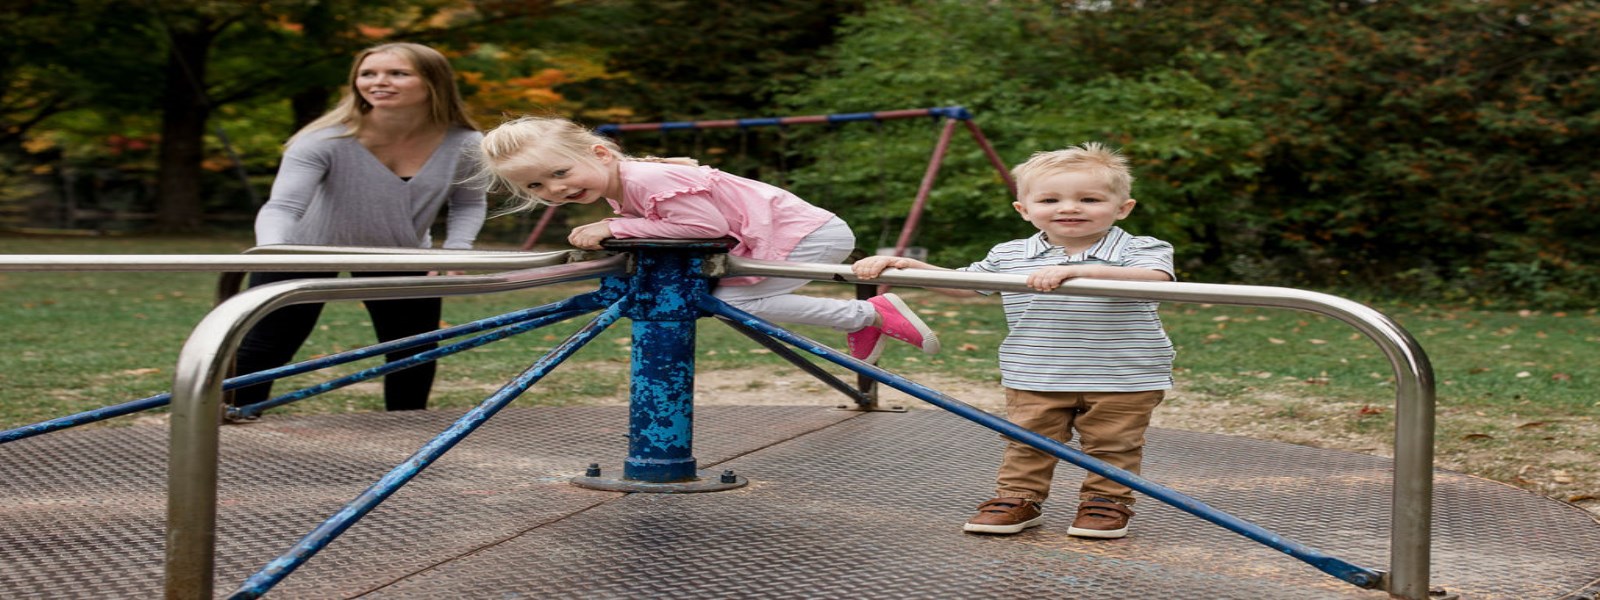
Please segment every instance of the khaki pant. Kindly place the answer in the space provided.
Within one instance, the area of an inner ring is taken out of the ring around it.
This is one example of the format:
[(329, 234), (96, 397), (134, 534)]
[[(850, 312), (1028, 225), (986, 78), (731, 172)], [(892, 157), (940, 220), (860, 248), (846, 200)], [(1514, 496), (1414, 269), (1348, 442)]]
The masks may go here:
[[(1070, 441), (1076, 429), (1083, 452), (1110, 465), (1138, 475), (1140, 471), (1146, 430), (1153, 410), (1164, 398), (1164, 390), (1140, 392), (1040, 392), (1006, 388), (1007, 418), (1017, 425), (1063, 443)], [(1029, 499), (1042, 502), (1048, 497), (1052, 478), (1059, 458), (1007, 438), (1008, 443), (996, 480), (996, 496)], [(1078, 493), (1081, 500), (1100, 497), (1131, 505), (1135, 501), (1131, 488), (1089, 472)]]

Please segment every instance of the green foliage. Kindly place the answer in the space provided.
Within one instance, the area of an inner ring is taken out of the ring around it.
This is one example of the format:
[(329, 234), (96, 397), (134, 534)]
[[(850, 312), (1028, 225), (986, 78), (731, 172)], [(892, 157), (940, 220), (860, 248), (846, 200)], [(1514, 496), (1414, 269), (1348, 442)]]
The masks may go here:
[[(211, 109), (204, 148), (199, 189), (213, 197), (195, 208), (238, 212), (244, 202), (217, 130), (225, 133), (262, 192), (284, 138), (335, 94), (353, 52), (369, 44), (402, 39), (433, 44), (454, 58), (471, 105), (487, 126), (503, 112), (555, 112), (594, 124), (966, 106), (1008, 165), (1041, 151), (1097, 139), (1120, 147), (1134, 160), (1138, 205), (1126, 228), (1174, 242), (1183, 279), (1385, 293), (1488, 305), (1583, 306), (1600, 294), (1600, 185), (1592, 150), (1600, 140), (1600, 4), (1527, 0), (1410, 3), (1337, 1), (1043, 2), (1036, 0), (782, 0), (753, 8), (736, 2), (488, 0), (275, 0), (257, 3), (20, 0), (0, 8), (0, 184), (0, 199), (28, 198), (65, 168), (111, 174), (155, 190), (164, 83), (194, 75)], [(623, 141), (634, 154), (692, 155), (726, 170), (769, 180), (847, 217), (866, 249), (894, 244), (929, 165), (939, 124), (932, 119), (880, 123), (628, 135)], [(934, 262), (963, 265), (995, 243), (1032, 232), (1014, 213), (1002, 178), (959, 127), (936, 179), (914, 243), (931, 249)], [(186, 75), (166, 59), (174, 37), (214, 34), (202, 72)]]
[[(1600, 292), (1600, 245), (1590, 233), (1600, 227), (1600, 184), (1589, 149), (1600, 141), (1600, 39), (1592, 35), (1600, 13), (1595, 3), (1512, 0), (1437, 3), (1231, 2), (1046, 4), (923, 0), (870, 3), (865, 13), (847, 20), (825, 66), (787, 102), (804, 111), (857, 111), (959, 104), (969, 107), (1009, 164), (1030, 154), (1093, 139), (1121, 146), (1136, 163), (1138, 208), (1126, 227), (1173, 241), (1186, 278), (1340, 289), (1365, 288), (1461, 301), (1575, 306)], [(928, 140), (905, 129), (885, 128), (886, 135), (822, 136), (807, 150), (815, 165), (792, 176), (796, 182), (847, 190), (832, 203), (867, 238), (897, 230), (926, 159)], [(1022, 233), (982, 158), (958, 137), (935, 188), (919, 238), (939, 263), (960, 264), (975, 258), (989, 245)], [(891, 183), (867, 185), (889, 172)]]
[[(789, 99), (801, 109), (847, 112), (961, 104), (975, 112), (976, 121), (1008, 164), (1018, 164), (1033, 153), (1096, 140), (1122, 147), (1134, 161), (1140, 205), (1125, 226), (1136, 233), (1161, 237), (1179, 246), (1185, 269), (1203, 268), (1225, 249), (1212, 246), (1227, 238), (1243, 199), (1237, 188), (1248, 186), (1261, 167), (1249, 150), (1261, 137), (1248, 120), (1221, 114), (1226, 100), (1214, 87), (1182, 70), (1158, 67), (1127, 74), (1110, 73), (1064, 49), (1105, 42), (1075, 29), (1059, 14), (1026, 6), (993, 7), (961, 2), (879, 3), (861, 17), (849, 20), (827, 71), (819, 73), (813, 86)], [(930, 154), (932, 134), (917, 135), (925, 124), (817, 136), (813, 166), (794, 177), (801, 185), (825, 183), (845, 191), (830, 204), (856, 226), (863, 239), (892, 240), (906, 216)], [(933, 190), (917, 239), (931, 248), (934, 261), (960, 265), (979, 258), (994, 244), (1033, 231), (1014, 213), (1005, 185), (965, 134), (956, 137)]]
[(816, 50), (833, 42), (833, 28), (840, 15), (855, 10), (861, 0), (775, 0), (752, 5), (738, 0), (628, 0), (605, 4), (604, 14), (592, 13), (595, 20), (605, 26), (585, 32), (595, 45), (609, 49), (606, 67), (618, 77), (591, 80), (561, 88), (588, 111), (597, 108), (625, 108), (627, 114), (612, 114), (624, 121), (649, 122), (756, 116), (770, 107), (773, 91), (796, 85)]

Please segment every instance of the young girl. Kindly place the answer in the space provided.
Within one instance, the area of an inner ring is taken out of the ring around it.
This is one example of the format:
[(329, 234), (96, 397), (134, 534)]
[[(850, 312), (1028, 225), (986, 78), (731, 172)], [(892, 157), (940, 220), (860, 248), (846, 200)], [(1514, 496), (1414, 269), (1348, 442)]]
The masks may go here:
[[(734, 238), (738, 242), (729, 254), (747, 258), (837, 264), (853, 250), (856, 239), (846, 223), (831, 213), (806, 202), (790, 192), (762, 182), (728, 174), (687, 159), (634, 158), (623, 153), (616, 143), (565, 119), (524, 117), (507, 122), (484, 135), (481, 146), (484, 173), (495, 187), (503, 187), (521, 202), (513, 211), (538, 205), (589, 204), (603, 199), (620, 216), (577, 227), (569, 234), (568, 242), (581, 249), (597, 249), (606, 238)], [(940, 348), (936, 335), (896, 294), (885, 294), (865, 301), (810, 297), (791, 293), (807, 281), (799, 279), (742, 277), (721, 279), (714, 296), (746, 312), (773, 321), (825, 326), (848, 333), (846, 342), (853, 357), (869, 362), (877, 361), (888, 336), (935, 354)]]

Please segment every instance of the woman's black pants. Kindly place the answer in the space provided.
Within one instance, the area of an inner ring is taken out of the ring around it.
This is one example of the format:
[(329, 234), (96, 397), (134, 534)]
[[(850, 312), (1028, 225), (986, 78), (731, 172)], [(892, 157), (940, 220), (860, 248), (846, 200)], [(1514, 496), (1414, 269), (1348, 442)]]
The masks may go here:
[[(288, 305), (267, 315), (250, 330), (242, 341), (237, 354), (237, 374), (242, 375), (287, 365), (314, 329), (322, 308), (322, 303)], [(379, 341), (384, 342), (436, 330), (440, 321), (442, 304), (439, 298), (371, 300), (364, 302)], [(436, 369), (435, 363), (431, 361), (385, 375), (384, 395), (386, 410), (418, 410), (426, 407)], [(267, 272), (250, 274), (249, 287), (293, 279), (338, 277), (338, 272)], [(234, 406), (243, 406), (267, 400), (271, 394), (272, 382), (266, 382), (235, 390), (233, 398)], [(388, 361), (392, 362), (436, 348), (436, 342), (386, 354)], [(424, 272), (353, 272), (352, 277), (421, 276)]]

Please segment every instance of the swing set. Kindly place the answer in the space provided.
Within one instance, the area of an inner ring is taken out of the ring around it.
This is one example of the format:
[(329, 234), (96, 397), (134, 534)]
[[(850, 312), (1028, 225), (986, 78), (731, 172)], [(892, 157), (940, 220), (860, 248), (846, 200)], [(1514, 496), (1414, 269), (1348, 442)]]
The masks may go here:
[[(962, 106), (835, 114), (630, 124), (607, 124), (595, 128), (596, 133), (620, 140), (622, 135), (629, 132), (655, 131), (665, 133), (677, 131), (695, 131), (736, 128), (746, 130), (757, 127), (824, 124), (831, 125), (862, 121), (878, 123), (889, 120), (927, 117), (943, 120), (941, 130), (912, 205), (894, 246), (893, 255), (904, 256), (914, 234), (958, 123), (964, 126), (1005, 182), (1010, 193), (1015, 194), (1015, 184), (1006, 166), (974, 121), (972, 113)], [(520, 246), (523, 251), (532, 249), (553, 218), (557, 207), (552, 205), (546, 207), (533, 229)]]

